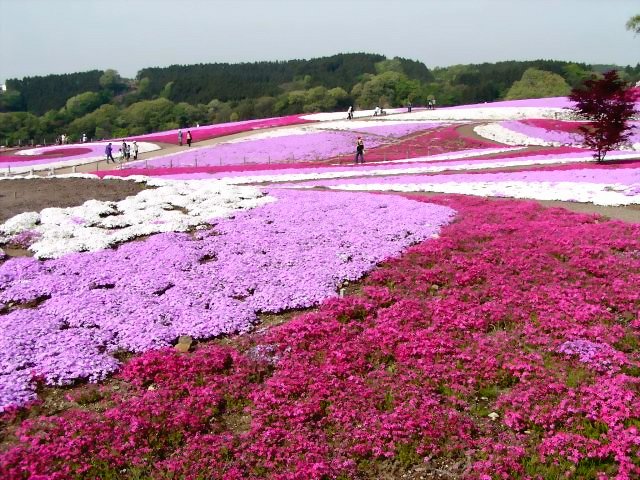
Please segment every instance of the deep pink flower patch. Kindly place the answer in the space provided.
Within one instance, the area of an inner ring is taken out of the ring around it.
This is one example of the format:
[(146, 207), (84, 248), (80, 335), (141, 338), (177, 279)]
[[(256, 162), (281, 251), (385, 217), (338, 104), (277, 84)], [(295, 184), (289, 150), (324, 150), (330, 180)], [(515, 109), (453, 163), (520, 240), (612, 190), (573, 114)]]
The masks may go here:
[[(457, 221), (442, 230), (440, 238), (412, 247), (405, 256), (386, 263), (371, 273), (360, 295), (327, 301), (319, 309), (238, 344), (238, 348), (207, 345), (186, 356), (168, 350), (146, 353), (127, 364), (119, 378), (127, 383), (126, 392), (102, 391), (109, 406), (104, 412), (74, 410), (21, 423), (14, 444), (1, 451), (0, 468), (3, 478), (67, 478), (80, 475), (101, 478), (132, 473), (149, 478), (200, 476), (225, 479), (378, 478), (393, 465), (398, 478), (415, 466), (427, 469), (445, 459), (457, 478), (638, 478), (640, 387), (640, 303), (640, 225), (603, 221), (594, 215), (578, 215), (559, 209), (544, 209), (534, 203), (442, 196), (427, 198), (460, 211)], [(614, 369), (602, 369), (591, 361), (602, 354), (621, 360)]]
[(38, 155), (0, 155), (0, 163), (9, 163), (32, 162), (35, 160), (49, 160), (57, 158), (70, 157), (81, 155), (85, 155), (92, 152), (92, 149), (83, 147), (77, 147), (73, 148), (53, 148)]
[[(291, 115), (289, 116), (268, 118), (218, 124), (208, 125), (197, 127), (195, 126), (181, 129), (183, 136), (183, 144), (186, 145), (186, 137), (187, 131), (190, 131), (194, 142), (260, 129), (277, 127), (307, 123), (311, 123), (312, 121), (303, 119), (300, 115)], [(126, 137), (130, 140), (168, 143), (177, 145), (179, 141), (178, 135), (179, 129), (169, 131)]]

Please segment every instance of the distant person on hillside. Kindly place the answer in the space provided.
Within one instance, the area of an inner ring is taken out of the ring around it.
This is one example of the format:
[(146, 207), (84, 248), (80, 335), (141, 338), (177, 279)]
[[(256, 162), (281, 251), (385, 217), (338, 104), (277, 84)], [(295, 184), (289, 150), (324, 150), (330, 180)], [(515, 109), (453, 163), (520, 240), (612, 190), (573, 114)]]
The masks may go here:
[(138, 156), (139, 148), (137, 143), (134, 139), (133, 144), (133, 159), (136, 160), (137, 160)]
[(105, 148), (106, 162), (108, 164), (110, 159), (114, 164), (115, 162), (115, 160), (113, 156), (112, 155), (112, 144), (110, 143), (108, 143)]
[(130, 144), (126, 144), (125, 153), (125, 157), (126, 161), (129, 161), (131, 156), (131, 146)]
[(364, 163), (364, 142), (361, 136), (357, 137), (355, 163), (358, 164), (360, 159), (360, 163)]
[(86, 143), (87, 141), (87, 137), (86, 133), (83, 133), (82, 136), (82, 143)]
[(182, 130), (179, 130), (178, 133), (178, 138), (179, 146), (182, 146), (183, 144), (183, 135)]
[(407, 109), (408, 113), (411, 113), (412, 109), (412, 103), (410, 102), (408, 102)]
[(188, 146), (190, 147), (192, 142), (192, 135), (190, 131), (188, 129), (186, 137)]
[(353, 119), (353, 107), (351, 106), (350, 105), (347, 111), (347, 119), (349, 120)]
[(374, 110), (374, 116), (379, 116), (381, 114), (381, 110), (379, 106), (376, 106)]

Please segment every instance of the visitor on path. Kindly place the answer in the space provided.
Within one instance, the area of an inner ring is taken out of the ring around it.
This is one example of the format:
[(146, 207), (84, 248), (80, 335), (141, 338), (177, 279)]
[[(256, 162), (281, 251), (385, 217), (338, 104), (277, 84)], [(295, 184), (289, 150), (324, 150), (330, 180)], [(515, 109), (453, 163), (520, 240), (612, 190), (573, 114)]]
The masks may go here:
[(134, 139), (133, 144), (133, 159), (137, 161), (139, 148), (137, 143)]
[(188, 146), (190, 147), (192, 142), (192, 135), (190, 131), (188, 129), (186, 137)]
[(112, 155), (112, 144), (110, 143), (108, 143), (105, 148), (106, 162), (108, 164), (110, 159), (114, 164), (115, 162), (115, 160), (113, 156)]
[(179, 130), (178, 133), (178, 138), (179, 146), (182, 146), (183, 144), (183, 135), (182, 130)]
[(353, 119), (353, 107), (351, 106), (350, 105), (347, 111), (347, 119), (349, 120)]
[(131, 156), (131, 145), (127, 144), (126, 143), (125, 154), (126, 161), (129, 161)]
[(411, 113), (412, 109), (412, 103), (410, 102), (408, 102), (407, 108), (407, 112), (410, 113)]
[(358, 164), (360, 158), (360, 162), (364, 164), (364, 142), (361, 136), (357, 137), (355, 163)]
[(374, 110), (374, 116), (379, 116), (381, 114), (381, 110), (379, 106), (376, 106)]
[(86, 143), (87, 141), (87, 137), (86, 133), (83, 133), (82, 136), (82, 143)]
[(119, 161), (122, 162), (126, 159), (126, 155), (127, 145), (125, 140), (123, 140), (120, 148), (119, 155)]

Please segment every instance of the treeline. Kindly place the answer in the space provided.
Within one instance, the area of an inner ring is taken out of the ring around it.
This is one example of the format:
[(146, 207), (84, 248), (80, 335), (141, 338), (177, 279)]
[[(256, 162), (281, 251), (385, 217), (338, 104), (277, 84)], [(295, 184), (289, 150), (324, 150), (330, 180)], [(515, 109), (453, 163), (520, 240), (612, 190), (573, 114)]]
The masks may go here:
[[(0, 144), (49, 141), (63, 133), (76, 140), (84, 134), (93, 139), (121, 137), (199, 124), (216, 123), (299, 113), (344, 110), (351, 104), (357, 109), (403, 106), (410, 102), (417, 106), (426, 104), (429, 99), (436, 99), (438, 106), (488, 102), (497, 100), (567, 95), (571, 89), (605, 68), (600, 66), (549, 60), (511, 61), (473, 65), (458, 65), (430, 70), (421, 62), (400, 58), (388, 59), (380, 55), (359, 53), (337, 55), (317, 59), (233, 64), (212, 64), (142, 69), (135, 79), (123, 79), (113, 70), (25, 78), (7, 81), (8, 91), (0, 96)], [(631, 83), (640, 80), (640, 64), (619, 69), (620, 76)]]
[[(267, 96), (276, 96), (282, 92), (282, 88), (296, 79), (309, 78), (308, 87), (324, 86), (329, 89), (339, 87), (348, 91), (364, 73), (375, 73), (375, 64), (386, 59), (381, 55), (357, 53), (359, 54), (343, 54), (309, 60), (295, 60), (276, 62), (264, 62), (229, 64), (224, 63), (220, 64), (176, 65), (164, 68), (147, 68), (140, 71), (137, 78), (143, 80), (148, 79), (148, 87), (145, 91), (145, 96), (150, 97), (162, 95), (175, 102), (186, 102), (192, 104), (207, 103), (213, 99), (217, 99), (223, 102)], [(403, 60), (407, 65), (412, 62)], [(423, 64), (424, 70), (429, 73)]]

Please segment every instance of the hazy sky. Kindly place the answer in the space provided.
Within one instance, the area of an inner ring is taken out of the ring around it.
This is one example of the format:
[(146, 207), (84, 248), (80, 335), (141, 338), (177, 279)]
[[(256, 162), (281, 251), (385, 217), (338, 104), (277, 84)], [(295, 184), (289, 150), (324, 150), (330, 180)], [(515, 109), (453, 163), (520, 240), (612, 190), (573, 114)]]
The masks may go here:
[(624, 65), (640, 63), (640, 38), (624, 28), (631, 15), (640, 14), (640, 0), (0, 0), (0, 82), (8, 78), (113, 68), (126, 77), (132, 77), (143, 67), (183, 64), (310, 58), (348, 52), (380, 53), (388, 57), (399, 56), (422, 61), (429, 67), (511, 60), (551, 59)]

